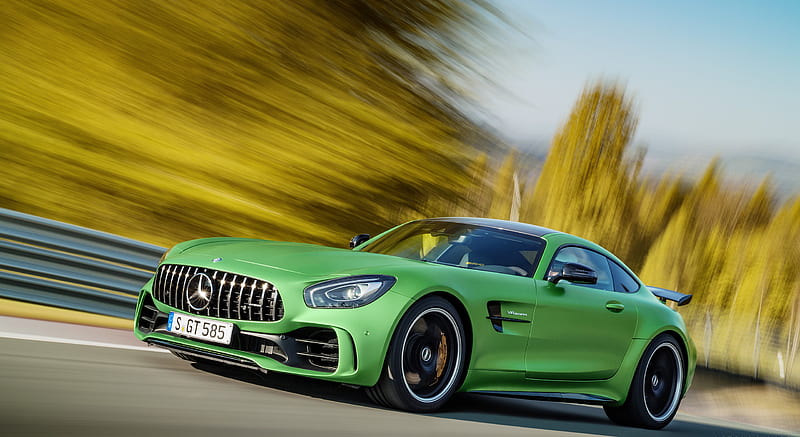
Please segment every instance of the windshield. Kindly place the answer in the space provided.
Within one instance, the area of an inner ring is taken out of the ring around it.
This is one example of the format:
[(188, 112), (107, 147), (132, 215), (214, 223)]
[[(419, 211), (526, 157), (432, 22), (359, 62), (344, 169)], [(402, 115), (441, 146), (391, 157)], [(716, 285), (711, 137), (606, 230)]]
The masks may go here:
[(460, 223), (441, 221), (416, 221), (407, 224), (385, 235), (360, 250), (362, 251), (395, 256), (435, 263), (520, 276), (532, 276), (545, 243), (541, 238), (511, 231)]

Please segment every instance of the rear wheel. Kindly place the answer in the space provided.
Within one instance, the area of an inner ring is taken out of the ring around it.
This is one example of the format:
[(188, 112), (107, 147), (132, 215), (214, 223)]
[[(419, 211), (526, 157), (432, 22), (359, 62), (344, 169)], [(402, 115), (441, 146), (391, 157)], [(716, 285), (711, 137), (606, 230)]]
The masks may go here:
[(652, 429), (658, 429), (662, 428), (671, 422), (675, 415), (679, 406), (686, 373), (683, 356), (682, 348), (674, 338), (663, 333), (655, 339), (647, 348), (638, 366), (631, 385), (626, 402), (622, 405), (617, 407), (604, 407), (607, 416), (615, 423)]
[(376, 385), (367, 389), (367, 394), (374, 402), (391, 407), (416, 412), (430, 412), (436, 410), (447, 401), (458, 388), (464, 366), (465, 358), (464, 329), (457, 311), (447, 300), (439, 297), (428, 297), (414, 304), (402, 318), (392, 338), (381, 377)]

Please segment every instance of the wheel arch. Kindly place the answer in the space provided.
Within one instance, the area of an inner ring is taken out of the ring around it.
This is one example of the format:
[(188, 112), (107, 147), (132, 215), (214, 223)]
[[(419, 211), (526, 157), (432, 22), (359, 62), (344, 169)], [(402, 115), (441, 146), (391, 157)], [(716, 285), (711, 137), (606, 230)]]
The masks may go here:
[(400, 394), (396, 392), (394, 380), (391, 375), (391, 359), (392, 345), (398, 332), (403, 320), (417, 304), (431, 298), (442, 299), (452, 306), (461, 320), (464, 338), (463, 346), (464, 350), (464, 361), (462, 365), (461, 374), (456, 381), (447, 384), (447, 390), (453, 390), (448, 397), (457, 392), (464, 383), (471, 359), (473, 334), (471, 321), (465, 305), (461, 299), (454, 293), (443, 291), (431, 291), (422, 293), (410, 301), (407, 307), (399, 314), (398, 321), (392, 329), (391, 340), (383, 359), (382, 374), (374, 386), (366, 387), (367, 396), (375, 403), (392, 408), (397, 408), (415, 412), (429, 412), (434, 410), (419, 409), (419, 407), (408, 404)]
[(685, 395), (691, 383), (689, 363), (690, 359), (690, 354), (689, 345), (682, 335), (677, 331), (669, 328), (655, 334), (648, 345), (652, 343), (656, 338), (662, 335), (666, 335), (674, 339), (679, 344), (685, 371), (684, 382), (683, 381), (684, 386), (682, 389), (682, 394)]

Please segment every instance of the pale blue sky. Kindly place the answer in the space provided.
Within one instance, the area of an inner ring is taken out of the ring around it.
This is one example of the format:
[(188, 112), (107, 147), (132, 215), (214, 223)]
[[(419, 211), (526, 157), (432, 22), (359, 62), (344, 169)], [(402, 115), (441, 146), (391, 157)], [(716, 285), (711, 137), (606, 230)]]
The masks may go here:
[(716, 154), (760, 154), (800, 161), (800, 0), (728, 1), (662, 1), (496, 0), (496, 4), (522, 32), (509, 35), (491, 57), (491, 71), (500, 88), (476, 90), (493, 125), (515, 138), (548, 140), (564, 120), (587, 81), (599, 78), (620, 80), (636, 100), (641, 115), (636, 143), (646, 145), (652, 150)]

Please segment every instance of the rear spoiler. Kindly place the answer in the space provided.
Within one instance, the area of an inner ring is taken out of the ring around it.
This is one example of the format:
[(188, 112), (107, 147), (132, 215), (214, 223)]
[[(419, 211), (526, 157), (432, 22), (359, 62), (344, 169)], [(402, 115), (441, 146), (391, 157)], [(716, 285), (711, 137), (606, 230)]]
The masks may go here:
[(674, 291), (652, 286), (646, 286), (650, 291), (663, 302), (667, 302), (665, 301), (668, 300), (676, 302), (678, 306), (686, 305), (692, 300), (692, 295), (688, 294), (684, 294)]

